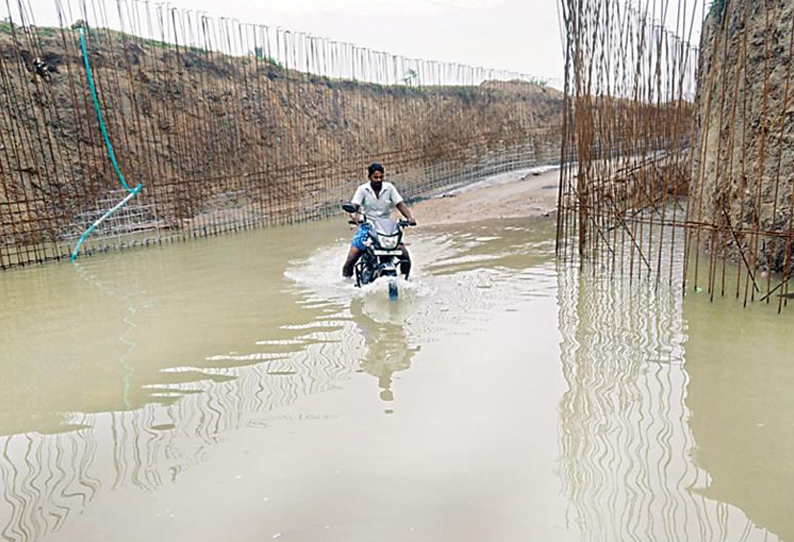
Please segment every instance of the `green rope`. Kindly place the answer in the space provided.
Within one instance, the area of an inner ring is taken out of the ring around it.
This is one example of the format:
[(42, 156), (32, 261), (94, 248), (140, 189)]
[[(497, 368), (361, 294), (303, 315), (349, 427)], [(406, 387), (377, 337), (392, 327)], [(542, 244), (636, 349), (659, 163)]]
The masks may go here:
[(143, 186), (139, 183), (134, 189), (130, 189), (118, 165), (107, 131), (101, 112), (87, 51), (84, 28), (80, 27), (80, 43), (86, 71), (88, 84), (90, 89), (101, 132), (108, 152), (108, 155), (123, 187), (130, 194), (96, 221), (83, 233), (70, 257), (70, 261), (75, 261), (79, 252), (80, 248), (86, 239), (99, 225), (116, 211), (122, 207), (140, 191)]

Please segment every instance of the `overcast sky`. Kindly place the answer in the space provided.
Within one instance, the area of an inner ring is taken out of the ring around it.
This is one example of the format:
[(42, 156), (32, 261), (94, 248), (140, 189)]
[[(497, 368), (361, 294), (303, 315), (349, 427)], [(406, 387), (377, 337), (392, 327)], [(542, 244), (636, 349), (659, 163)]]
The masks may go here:
[[(224, 13), (245, 20), (283, 27), (408, 57), (457, 62), (477, 66), (515, 71), (539, 76), (561, 77), (563, 64), (556, 4), (557, 0), (268, 0), (254, 5), (244, 0), (227, 0), (222, 4)], [(208, 0), (181, 0), (196, 5)], [(217, 11), (220, 7), (213, 7), (208, 11)]]

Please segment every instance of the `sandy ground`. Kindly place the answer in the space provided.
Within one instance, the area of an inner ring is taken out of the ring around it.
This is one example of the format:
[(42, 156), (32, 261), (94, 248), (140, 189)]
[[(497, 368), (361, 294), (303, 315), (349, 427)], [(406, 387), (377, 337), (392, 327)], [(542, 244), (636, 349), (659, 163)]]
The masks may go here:
[(446, 193), (434, 198), (418, 202), (412, 206), (412, 212), (420, 226), (442, 225), (503, 218), (535, 217), (547, 215), (556, 211), (559, 177), (559, 168), (545, 171), (511, 173), (494, 176), (464, 188)]

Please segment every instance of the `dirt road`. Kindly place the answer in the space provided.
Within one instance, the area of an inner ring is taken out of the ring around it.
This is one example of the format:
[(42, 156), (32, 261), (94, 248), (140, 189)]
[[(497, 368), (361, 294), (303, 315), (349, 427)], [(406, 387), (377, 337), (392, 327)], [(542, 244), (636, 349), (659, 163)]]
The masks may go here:
[(520, 174), (510, 173), (489, 178), (482, 182), (426, 200), (421, 201), (412, 206), (413, 214), (421, 226), (441, 225), (502, 218), (535, 217), (553, 213), (556, 209), (559, 177), (559, 168), (546, 171)]

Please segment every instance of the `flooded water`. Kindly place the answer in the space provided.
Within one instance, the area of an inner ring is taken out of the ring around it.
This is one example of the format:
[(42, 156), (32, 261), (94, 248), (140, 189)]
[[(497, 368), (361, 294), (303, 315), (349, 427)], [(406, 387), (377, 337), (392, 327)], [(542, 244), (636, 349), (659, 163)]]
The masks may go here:
[(0, 527), (4, 541), (218, 541), (601, 541), (794, 541), (794, 394), (792, 315), (762, 304), (743, 311), (735, 301), (691, 295), (683, 300), (664, 286), (601, 277), (555, 262), (553, 219), (494, 221), (409, 231), (416, 274), (400, 287), (400, 300), (390, 301), (384, 285), (358, 290), (339, 276), (349, 234), (342, 219), (239, 234), (0, 274), (0, 356), (2, 407), (0, 411)]

